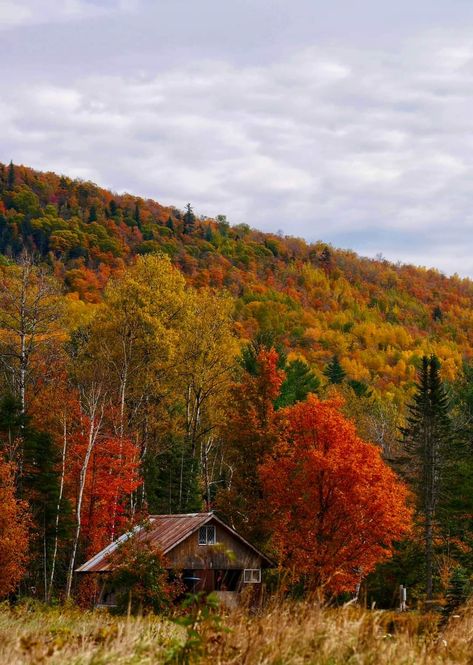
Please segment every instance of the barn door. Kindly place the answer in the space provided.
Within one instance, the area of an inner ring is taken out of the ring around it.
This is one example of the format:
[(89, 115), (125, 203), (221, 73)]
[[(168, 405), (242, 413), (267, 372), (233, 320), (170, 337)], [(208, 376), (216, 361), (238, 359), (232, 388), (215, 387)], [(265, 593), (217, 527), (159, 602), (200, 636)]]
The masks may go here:
[(214, 570), (210, 569), (206, 569), (208, 570), (203, 570), (199, 571), (199, 577), (201, 577), (201, 581), (199, 584), (199, 589), (206, 592), (210, 592), (215, 590)]

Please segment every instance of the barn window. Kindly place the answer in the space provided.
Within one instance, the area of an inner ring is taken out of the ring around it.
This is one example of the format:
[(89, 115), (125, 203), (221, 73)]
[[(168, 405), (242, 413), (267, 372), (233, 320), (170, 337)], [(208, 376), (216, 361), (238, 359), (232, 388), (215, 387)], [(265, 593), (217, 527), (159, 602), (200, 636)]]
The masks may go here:
[(208, 526), (204, 526), (199, 528), (199, 545), (211, 545), (216, 543), (216, 531), (215, 526), (212, 525)]
[(245, 569), (244, 571), (244, 575), (243, 579), (244, 583), (260, 583), (261, 581), (261, 569)]

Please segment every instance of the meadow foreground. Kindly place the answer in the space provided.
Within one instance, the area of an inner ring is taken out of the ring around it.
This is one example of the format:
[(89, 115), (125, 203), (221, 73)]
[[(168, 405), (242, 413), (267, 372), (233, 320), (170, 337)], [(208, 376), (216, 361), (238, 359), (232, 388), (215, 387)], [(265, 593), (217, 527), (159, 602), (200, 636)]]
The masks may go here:
[(12, 665), (35, 663), (70, 663), (76, 665), (183, 663), (216, 663), (289, 665), (303, 663), (330, 665), (353, 663), (371, 665), (393, 663), (403, 664), (472, 663), (473, 645), (473, 607), (466, 608), (442, 628), (436, 616), (411, 613), (400, 615), (390, 612), (368, 611), (356, 608), (322, 609), (310, 603), (290, 603), (276, 604), (258, 615), (251, 615), (245, 610), (239, 610), (225, 616), (216, 616), (206, 612), (194, 614), (192, 625), (181, 625), (162, 617), (114, 617), (106, 613), (59, 608), (47, 609), (32, 605), (21, 605), (12, 609), (5, 605), (0, 609), (0, 650), (3, 662)]

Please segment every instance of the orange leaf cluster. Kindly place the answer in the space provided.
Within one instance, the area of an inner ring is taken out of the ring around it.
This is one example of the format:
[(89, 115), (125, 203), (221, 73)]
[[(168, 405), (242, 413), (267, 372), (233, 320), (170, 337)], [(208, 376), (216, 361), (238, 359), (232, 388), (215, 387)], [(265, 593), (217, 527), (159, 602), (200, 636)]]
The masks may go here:
[(14, 591), (25, 573), (28, 560), (28, 552), (30, 519), (25, 502), (17, 500), (15, 496), (12, 465), (3, 460), (0, 455), (0, 598), (4, 598), (10, 593)]

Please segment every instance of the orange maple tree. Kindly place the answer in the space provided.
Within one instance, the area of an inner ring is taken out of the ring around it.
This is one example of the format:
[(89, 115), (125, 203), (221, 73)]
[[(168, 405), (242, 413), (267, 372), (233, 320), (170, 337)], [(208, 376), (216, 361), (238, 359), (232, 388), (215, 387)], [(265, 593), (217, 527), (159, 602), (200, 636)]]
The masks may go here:
[(265, 504), (270, 510), (270, 522), (274, 533), (273, 542), (283, 566), (310, 587), (323, 588), (328, 594), (354, 590), (361, 577), (373, 570), (376, 564), (391, 555), (394, 542), (401, 539), (409, 533), (411, 526), (411, 510), (407, 505), (408, 491), (382, 459), (378, 447), (359, 439), (353, 424), (345, 419), (339, 411), (340, 403), (335, 400), (323, 402), (312, 395), (307, 402), (297, 404), (284, 411), (283, 436), (275, 450), (260, 467), (260, 475), (265, 492)]
[(12, 464), (5, 462), (0, 456), (0, 586), (0, 598), (3, 598), (14, 591), (25, 573), (28, 560), (28, 552), (30, 519), (25, 502), (17, 500), (15, 495)]

